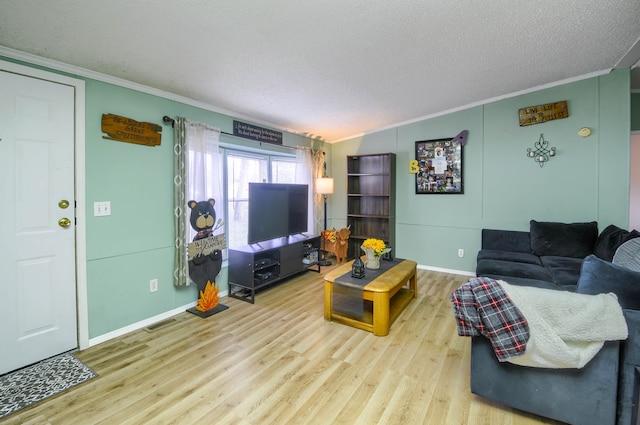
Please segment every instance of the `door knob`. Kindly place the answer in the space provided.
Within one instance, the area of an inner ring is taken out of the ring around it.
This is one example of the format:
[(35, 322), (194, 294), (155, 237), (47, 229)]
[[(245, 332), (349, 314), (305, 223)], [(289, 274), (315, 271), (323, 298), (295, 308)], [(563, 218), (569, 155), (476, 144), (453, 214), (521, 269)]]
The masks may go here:
[(59, 201), (58, 205), (61, 209), (65, 209), (69, 207), (69, 201), (63, 199)]
[(66, 228), (70, 226), (71, 222), (68, 218), (64, 217), (59, 220), (58, 223), (60, 227)]

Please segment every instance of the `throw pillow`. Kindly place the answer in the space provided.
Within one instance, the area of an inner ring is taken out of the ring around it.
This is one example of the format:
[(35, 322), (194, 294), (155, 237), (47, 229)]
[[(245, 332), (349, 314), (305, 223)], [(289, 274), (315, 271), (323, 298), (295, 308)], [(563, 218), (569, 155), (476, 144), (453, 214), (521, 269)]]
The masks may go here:
[(634, 238), (623, 243), (615, 252), (612, 263), (632, 270), (640, 273), (640, 238)]
[(594, 245), (598, 236), (597, 222), (574, 223), (540, 222), (531, 219), (530, 224), (530, 238), (532, 251), (535, 255), (542, 256), (559, 256), (566, 257), (583, 258), (592, 253)]
[(635, 272), (629, 269), (602, 260), (594, 255), (589, 255), (584, 261), (581, 270), (576, 292), (586, 294), (592, 295), (611, 292), (617, 295), (620, 306), (625, 309), (629, 309), (640, 310), (640, 272)]
[(593, 250), (593, 254), (606, 261), (612, 261), (614, 255), (618, 247), (627, 240), (631, 235), (629, 231), (620, 228), (613, 224), (608, 226), (601, 232), (596, 241)]

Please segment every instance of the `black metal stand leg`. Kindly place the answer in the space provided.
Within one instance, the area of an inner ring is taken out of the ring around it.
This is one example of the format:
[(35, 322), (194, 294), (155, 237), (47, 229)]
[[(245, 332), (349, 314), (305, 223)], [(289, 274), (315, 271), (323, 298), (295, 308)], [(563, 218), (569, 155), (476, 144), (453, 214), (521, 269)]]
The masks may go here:
[[(324, 229), (326, 232), (327, 228), (327, 196), (325, 193), (324, 198)], [(319, 260), (318, 264), (321, 266), (329, 266), (332, 264), (331, 261), (324, 258), (326, 255), (326, 251), (323, 250), (323, 258)]]

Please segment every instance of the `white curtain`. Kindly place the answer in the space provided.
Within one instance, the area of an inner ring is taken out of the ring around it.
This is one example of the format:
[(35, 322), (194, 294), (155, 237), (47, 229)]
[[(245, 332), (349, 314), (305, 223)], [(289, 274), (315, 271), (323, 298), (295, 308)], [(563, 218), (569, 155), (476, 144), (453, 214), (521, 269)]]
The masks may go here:
[(215, 199), (215, 210), (217, 219), (225, 220), (225, 212), (222, 187), (222, 178), (223, 160), (219, 145), (220, 130), (202, 123), (194, 122), (182, 117), (177, 117), (174, 126), (175, 139), (174, 148), (174, 208), (176, 241), (175, 246), (174, 285), (179, 286), (189, 285), (187, 255), (186, 247), (192, 240), (196, 232), (189, 223), (190, 213), (187, 202), (194, 200), (198, 202), (210, 199)]
[(319, 235), (322, 230), (324, 230), (324, 199), (323, 195), (315, 194), (315, 179), (323, 177), (323, 168), (325, 160), (325, 152), (317, 150), (311, 150), (312, 172), (312, 177), (314, 190), (313, 191), (313, 206), (314, 222), (313, 224), (314, 234)]
[(316, 217), (316, 210), (314, 207), (314, 197), (315, 193), (314, 189), (313, 166), (311, 149), (296, 148), (296, 167), (295, 184), (307, 184), (309, 188), (307, 203), (309, 213), (308, 216), (307, 231), (315, 235), (315, 229), (314, 225)]

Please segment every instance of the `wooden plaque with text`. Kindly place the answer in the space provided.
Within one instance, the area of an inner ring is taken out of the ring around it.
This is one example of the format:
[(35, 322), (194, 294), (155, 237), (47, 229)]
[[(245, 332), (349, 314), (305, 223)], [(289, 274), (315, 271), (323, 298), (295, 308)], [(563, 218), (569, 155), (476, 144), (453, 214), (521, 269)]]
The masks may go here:
[(104, 139), (113, 140), (150, 146), (157, 146), (161, 144), (161, 136), (162, 126), (153, 123), (143, 122), (139, 122), (132, 119), (112, 114), (102, 114), (102, 132), (109, 136), (103, 136)]
[(553, 120), (561, 119), (569, 117), (567, 101), (558, 102), (534, 106), (527, 107), (519, 109), (519, 126), (525, 126), (542, 123)]

